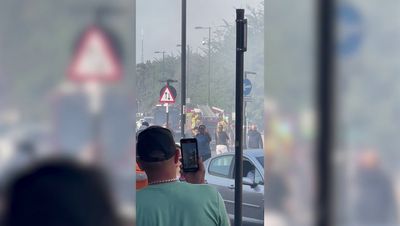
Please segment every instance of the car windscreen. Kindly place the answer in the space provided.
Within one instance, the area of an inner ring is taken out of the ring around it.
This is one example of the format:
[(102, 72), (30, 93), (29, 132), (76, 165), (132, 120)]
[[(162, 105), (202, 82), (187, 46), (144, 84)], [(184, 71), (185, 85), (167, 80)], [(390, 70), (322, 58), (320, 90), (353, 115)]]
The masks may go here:
[(256, 157), (257, 161), (262, 165), (263, 168), (264, 166), (264, 157), (262, 156), (258, 157)]

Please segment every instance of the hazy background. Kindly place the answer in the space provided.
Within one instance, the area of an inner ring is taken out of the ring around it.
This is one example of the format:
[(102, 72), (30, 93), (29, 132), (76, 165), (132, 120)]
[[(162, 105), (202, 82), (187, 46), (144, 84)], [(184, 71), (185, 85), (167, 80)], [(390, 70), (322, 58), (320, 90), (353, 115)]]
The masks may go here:
[[(135, 122), (135, 104), (134, 79), (135, 71), (134, 2), (126, 0), (110, 1), (92, 0), (88, 1), (72, 0), (42, 0), (28, 1), (24, 0), (10, 1), (0, 1), (0, 185), (3, 186), (9, 173), (36, 162), (36, 160), (52, 156), (66, 156), (101, 165), (108, 174), (119, 208), (132, 217), (134, 212), (134, 176), (133, 169), (134, 161), (133, 154)], [(101, 19), (101, 27), (106, 31), (108, 39), (112, 40), (111, 46), (117, 55), (123, 71), (121, 80), (113, 83), (102, 84), (101, 108), (96, 117), (90, 109), (91, 101), (88, 95), (87, 86), (83, 83), (72, 81), (68, 76), (68, 69), (77, 51), (78, 41), (82, 36), (84, 30), (95, 24), (100, 26), (100, 21), (95, 21), (95, 11), (104, 8), (109, 11)]]
[[(0, 183), (4, 182), (6, 173), (31, 163), (33, 159), (20, 150), (26, 143), (33, 144), (36, 156), (43, 156), (65, 154), (84, 159), (93, 154), (92, 117), (87, 108), (88, 102), (84, 87), (69, 81), (65, 73), (72, 58), (77, 39), (83, 30), (94, 21), (94, 9), (104, 4), (120, 9), (104, 17), (104, 23), (119, 40), (124, 71), (122, 80), (106, 86), (101, 126), (102, 164), (120, 181), (115, 183), (115, 195), (120, 201), (120, 207), (128, 205), (128, 212), (133, 213), (133, 154), (136, 113), (149, 111), (158, 101), (159, 89), (164, 85), (157, 81), (167, 76), (180, 80), (180, 49), (175, 46), (180, 43), (180, 1), (137, 1), (136, 15), (130, 0), (107, 1), (93, 0), (82, 1), (74, 0), (0, 0)], [(188, 53), (188, 96), (194, 104), (206, 104), (207, 86), (211, 85), (211, 104), (233, 114), (234, 106), (234, 26), (235, 8), (245, 7), (249, 21), (249, 49), (246, 53), (246, 70), (258, 72), (253, 79), (253, 101), (248, 106), (248, 118), (254, 123), (258, 124), (265, 136), (265, 149), (268, 172), (272, 172), (282, 182), (280, 187), (274, 182), (267, 182), (266, 205), (273, 198), (279, 196), (280, 208), (267, 212), (270, 225), (312, 225), (315, 218), (313, 208), (315, 189), (314, 166), (315, 102), (315, 2), (310, 0), (297, 1), (281, 0), (266, 1), (264, 6), (259, 0), (243, 1), (208, 0), (204, 1), (188, 1), (188, 43), (192, 49)], [(400, 154), (399, 124), (400, 20), (400, 1), (386, 0), (374, 2), (359, 0), (342, 0), (340, 4), (351, 10), (338, 18), (337, 84), (336, 88), (337, 106), (335, 157), (335, 197), (336, 223), (343, 226), (374, 225), (399, 225), (400, 179), (398, 174)], [(208, 55), (206, 46), (200, 43), (207, 40), (207, 30), (195, 30), (194, 26), (213, 26), (226, 25), (212, 33), (212, 81), (207, 80)], [(164, 76), (160, 54), (153, 54), (158, 50), (166, 51)], [(143, 63), (141, 47), (144, 42)], [(377, 217), (369, 213), (381, 213)], [(176, 86), (179, 93), (179, 82)]]
[[(337, 33), (336, 44), (336, 80), (334, 85), (336, 101), (335, 110), (335, 143), (333, 148), (334, 184), (334, 225), (352, 226), (365, 225), (399, 225), (400, 181), (398, 173), (400, 156), (399, 151), (400, 145), (398, 137), (399, 125), (399, 65), (400, 47), (398, 42), (400, 35), (400, 2), (391, 0), (376, 2), (357, 0), (337, 1), (336, 18)], [(316, 18), (314, 1), (268, 1), (265, 5), (265, 60), (265, 105), (267, 162), (271, 158), (275, 161), (267, 165), (266, 174), (272, 173), (284, 180), (287, 190), (271, 181), (266, 194), (266, 205), (278, 195), (284, 204), (280, 211), (265, 213), (270, 220), (270, 225), (311, 225), (316, 217), (314, 213), (315, 176), (315, 136), (318, 132), (315, 123), (315, 88), (317, 59), (315, 57)]]
[[(180, 43), (181, 37), (181, 0), (171, 1), (149, 0), (150, 1), (139, 0), (137, 3), (137, 38), (136, 42), (137, 48), (136, 57), (138, 63), (141, 62), (141, 56), (142, 52), (141, 45), (142, 36), (144, 40), (144, 60), (151, 60), (157, 56), (153, 51), (163, 50), (170, 54), (177, 54), (181, 50), (175, 46)], [(213, 26), (224, 25), (223, 19), (233, 25), (235, 18), (235, 8), (246, 8), (246, 6), (254, 7), (259, 6), (262, 1), (258, 0), (204, 0), (202, 1), (187, 1), (187, 44), (193, 47), (195, 52), (197, 47), (201, 46), (201, 42), (204, 38), (208, 38), (208, 30), (195, 30), (194, 26)]]

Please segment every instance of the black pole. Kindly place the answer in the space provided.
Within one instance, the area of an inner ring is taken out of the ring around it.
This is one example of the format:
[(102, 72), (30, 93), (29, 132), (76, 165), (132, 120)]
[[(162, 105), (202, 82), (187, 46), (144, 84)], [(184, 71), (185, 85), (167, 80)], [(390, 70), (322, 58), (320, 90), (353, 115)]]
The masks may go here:
[(246, 50), (246, 29), (245, 31), (246, 22), (244, 18), (244, 9), (237, 9), (236, 12), (236, 95), (235, 112), (236, 110), (235, 129), (235, 197), (234, 220), (234, 226), (242, 226), (242, 190), (243, 148), (243, 87), (244, 65), (244, 53)]
[(208, 27), (209, 31), (208, 44), (208, 105), (211, 106), (210, 100), (211, 92), (211, 27)]
[[(243, 148), (246, 149), (247, 147), (247, 128), (248, 130), (247, 125), (247, 112), (246, 110), (247, 106), (247, 102), (248, 101), (244, 100), (244, 121), (243, 123), (244, 127), (243, 144)], [(247, 79), (247, 72), (244, 72), (244, 78)]]
[(247, 129), (248, 131), (247, 124), (247, 112), (246, 114), (247, 103), (248, 102), (244, 101), (244, 118), (243, 123), (244, 127), (243, 134), (243, 148), (246, 149), (247, 149)]
[(181, 121), (180, 125), (181, 129), (181, 137), (184, 138), (185, 136), (186, 106), (186, 7), (186, 0), (182, 0), (182, 24), (181, 45)]
[(319, 59), (317, 70), (317, 81), (316, 86), (317, 95), (318, 121), (317, 125), (319, 125), (318, 131), (316, 157), (316, 167), (318, 188), (317, 191), (315, 211), (316, 221), (316, 226), (327, 226), (334, 225), (333, 221), (333, 215), (332, 194), (333, 190), (332, 163), (333, 138), (334, 132), (333, 122), (334, 118), (334, 57), (334, 19), (335, 7), (334, 0), (325, 0), (323, 1), (318, 1), (318, 14), (317, 22), (318, 20), (317, 32), (318, 36), (317, 59)]

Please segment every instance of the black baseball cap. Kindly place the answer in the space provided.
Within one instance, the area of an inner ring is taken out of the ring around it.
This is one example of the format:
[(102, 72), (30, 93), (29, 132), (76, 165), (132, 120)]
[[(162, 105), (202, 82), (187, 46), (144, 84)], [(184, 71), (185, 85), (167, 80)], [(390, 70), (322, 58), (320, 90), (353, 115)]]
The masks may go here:
[(167, 160), (174, 156), (176, 152), (176, 145), (172, 134), (170, 130), (166, 128), (158, 126), (150, 126), (142, 131), (138, 134), (137, 139), (136, 150), (137, 158), (145, 162), (158, 162), (162, 161)]

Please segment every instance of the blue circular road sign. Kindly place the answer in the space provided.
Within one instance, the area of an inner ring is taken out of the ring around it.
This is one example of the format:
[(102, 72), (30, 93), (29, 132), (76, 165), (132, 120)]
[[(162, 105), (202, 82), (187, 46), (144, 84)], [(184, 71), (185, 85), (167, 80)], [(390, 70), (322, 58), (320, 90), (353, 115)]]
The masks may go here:
[(337, 16), (338, 24), (339, 29), (338, 32), (339, 37), (337, 46), (339, 54), (344, 55), (350, 55), (356, 52), (360, 45), (363, 36), (362, 31), (362, 19), (361, 15), (355, 6), (347, 3), (343, 3), (338, 6)]
[(244, 79), (243, 84), (244, 94), (243, 92), (244, 96), (249, 96), (251, 92), (252, 88), (252, 84), (250, 80), (248, 79)]

